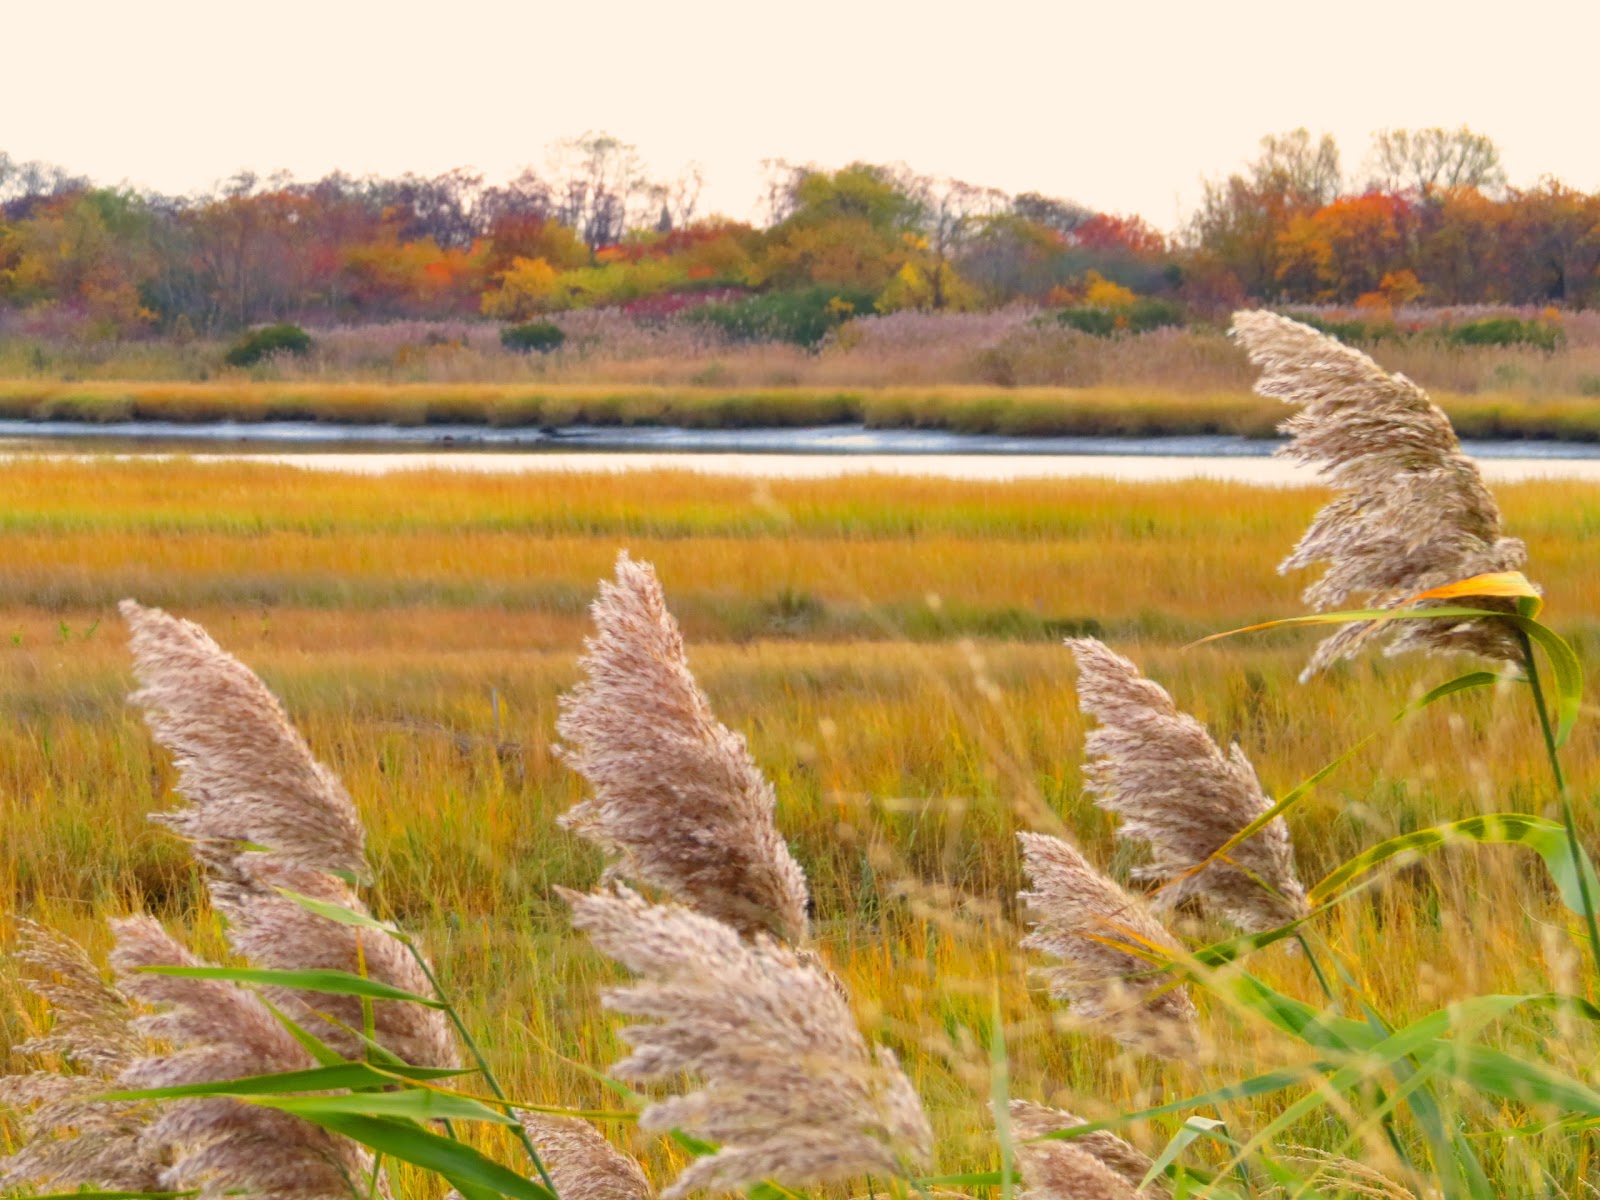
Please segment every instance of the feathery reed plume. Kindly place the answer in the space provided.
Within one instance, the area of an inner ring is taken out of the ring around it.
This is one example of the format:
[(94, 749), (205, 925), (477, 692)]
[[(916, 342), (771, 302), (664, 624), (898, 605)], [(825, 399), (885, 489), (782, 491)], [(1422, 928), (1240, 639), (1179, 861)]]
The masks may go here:
[[(1475, 575), (1520, 569), (1527, 555), (1523, 542), (1502, 536), (1502, 516), (1473, 461), (1464, 455), (1448, 417), (1406, 376), (1386, 374), (1370, 357), (1304, 325), (1271, 312), (1236, 312), (1231, 330), (1262, 374), (1255, 391), (1303, 407), (1281, 426), (1294, 440), (1281, 452), (1306, 464), (1317, 464), (1341, 495), (1323, 509), (1280, 569), (1281, 573), (1326, 561), (1327, 573), (1305, 591), (1305, 600), (1320, 612), (1339, 607), (1353, 594), (1377, 608), (1402, 607), (1419, 592)], [(1378, 632), (1392, 633), (1389, 653), (1413, 649), (1470, 652), (1494, 659), (1521, 661), (1520, 645), (1503, 621), (1437, 621), (1348, 624), (1318, 646), (1302, 678), (1355, 653)], [(1514, 602), (1505, 598), (1468, 596), (1450, 603), (1496, 611), (1514, 612)]]
[(1207, 861), (1232, 838), (1271, 807), (1250, 762), (1236, 744), (1226, 756), (1198, 721), (1177, 709), (1165, 689), (1141, 675), (1134, 663), (1092, 638), (1067, 640), (1079, 665), (1078, 692), (1082, 711), (1100, 723), (1086, 739), (1088, 787), (1098, 806), (1122, 818), (1116, 836), (1148, 845), (1152, 861), (1133, 870), (1135, 878), (1171, 881), (1153, 900), (1158, 912), (1200, 895), (1246, 933), (1274, 929), (1306, 914), (1306, 894), (1294, 871), (1293, 845), (1281, 816), (1216, 861)]
[[(430, 996), (433, 989), (424, 971), (403, 943), (385, 934), (346, 925), (310, 911), (282, 894), (283, 890), (369, 916), (367, 907), (349, 886), (331, 876), (267, 855), (247, 853), (214, 865), (209, 885), (213, 906), (226, 920), (229, 945), (254, 966), (281, 969), (332, 969), (362, 975), (418, 995)], [(439, 1009), (404, 1001), (370, 1001), (373, 1039), (414, 1066), (453, 1067), (459, 1064), (459, 1049), (449, 1017)], [(272, 1002), (338, 1052), (355, 1060), (366, 1056), (358, 1031), (363, 1028), (364, 1011), (358, 997), (273, 988), (265, 989)]]
[[(1164, 1200), (1172, 1194), (1165, 1181), (1159, 1177), (1141, 1191), (1137, 1187), (1154, 1165), (1151, 1159), (1126, 1141), (1107, 1130), (1098, 1130), (1057, 1144), (1071, 1145), (1090, 1154), (1118, 1176), (1140, 1196)], [(1068, 1112), (1023, 1100), (1012, 1100), (1009, 1105), (1009, 1118), (1013, 1139), (1019, 1143), (1055, 1132), (1087, 1124), (1084, 1119)]]
[(1094, 869), (1080, 853), (1060, 838), (1024, 831), (1019, 835), (1033, 891), (1018, 894), (1035, 928), (1020, 944), (1059, 960), (1046, 976), (1053, 994), (1070, 1005), (1075, 1016), (1099, 1024), (1127, 1047), (1170, 1058), (1193, 1053), (1199, 1041), (1198, 1016), (1186, 989), (1159, 971), (1159, 959), (1181, 955), (1178, 945), (1141, 902)]
[(598, 949), (642, 978), (605, 994), (606, 1007), (631, 1016), (655, 1018), (659, 1024), (629, 1026), (621, 1032), (633, 1052), (612, 1068), (619, 1077), (640, 1081), (673, 1080), (684, 1074), (700, 1077), (700, 1087), (687, 1094), (654, 1101), (641, 1112), (640, 1127), (652, 1131), (683, 1130), (719, 1144), (718, 1152), (695, 1160), (662, 1195), (673, 1200), (697, 1189), (734, 1190), (765, 1179), (800, 1185), (864, 1175), (902, 1175), (931, 1155), (931, 1129), (916, 1094), (889, 1050), (868, 1048), (835, 981), (795, 951), (765, 936), (744, 940), (734, 928), (708, 916), (676, 905), (652, 905), (626, 888), (608, 894), (561, 893), (573, 907), (573, 925), (587, 933)]
[(198, 844), (244, 842), (266, 847), (284, 859), (320, 870), (366, 876), (361, 820), (342, 785), (328, 768), (316, 761), (276, 699), (254, 673), (225, 651), (198, 625), (125, 599), (118, 607), (130, 626), (136, 673), (143, 687), (130, 698), (144, 713), (156, 740), (172, 752), (180, 775), (179, 789), (190, 806), (155, 818)]
[(637, 1161), (616, 1148), (590, 1124), (579, 1119), (529, 1111), (520, 1113), (522, 1125), (536, 1146), (562, 1200), (654, 1200), (654, 1191)]
[[(189, 807), (156, 818), (191, 839), (196, 858), (205, 866), (213, 905), (226, 919), (229, 944), (256, 967), (284, 969), (329, 968), (358, 973), (419, 995), (432, 991), (423, 970), (399, 941), (314, 914), (280, 895), (280, 888), (370, 916), (359, 896), (334, 875), (367, 875), (362, 822), (339, 779), (314, 756), (273, 695), (250, 669), (224, 651), (198, 625), (125, 600), (120, 608), (130, 625), (137, 672), (145, 687), (131, 698), (145, 709), (156, 739), (173, 752)], [(417, 1065), (454, 1067), (460, 1058), (447, 1014), (418, 1004), (380, 1001), (373, 1005), (375, 1038), (390, 1051)], [(362, 1004), (354, 997), (272, 990), (273, 1000), (347, 1057), (361, 1058)]]
[(559, 728), (565, 761), (588, 781), (594, 795), (564, 816), (561, 823), (623, 856), (614, 873), (658, 889), (747, 935), (764, 931), (796, 945), (806, 941), (808, 894), (804, 876), (774, 824), (775, 793), (750, 756), (743, 738), (717, 722), (686, 661), (681, 633), (667, 606), (653, 567), (620, 554), (614, 581), (603, 581), (592, 609), (597, 629), (581, 661), (588, 678), (563, 698)]
[(1015, 1148), (1016, 1163), (1024, 1185), (1020, 1195), (1024, 1200), (1137, 1200), (1142, 1194), (1119, 1174), (1073, 1140), (1052, 1140), (1043, 1142), (1019, 1143)]
[(20, 1121), (27, 1144), (0, 1162), (0, 1186), (28, 1184), (150, 1192), (160, 1187), (160, 1149), (145, 1138), (149, 1109), (138, 1104), (92, 1101), (90, 1097), (108, 1091), (109, 1083), (143, 1048), (143, 1041), (131, 1026), (136, 1014), (125, 996), (106, 982), (81, 947), (67, 937), (26, 920), (18, 920), (24, 942), (14, 956), (32, 970), (25, 986), (50, 1005), (55, 1019), (49, 1032), (13, 1048), (26, 1056), (56, 1056), (79, 1073), (51, 1070), (0, 1077), (0, 1104), (26, 1111)]
[[(126, 991), (159, 1010), (135, 1022), (142, 1032), (173, 1047), (170, 1051), (134, 1059), (118, 1074), (117, 1086), (129, 1089), (160, 1088), (311, 1068), (316, 1062), (254, 994), (227, 982), (146, 974), (144, 967), (201, 965), (151, 918), (141, 916), (111, 922), (117, 938), (111, 960)], [(160, 1187), (171, 1189), (201, 1188), (207, 1197), (234, 1191), (299, 1200), (345, 1200), (365, 1192), (373, 1161), (360, 1147), (288, 1114), (223, 1096), (163, 1102), (155, 1111), (146, 1134), (150, 1141), (169, 1148), (172, 1164), (161, 1172)]]

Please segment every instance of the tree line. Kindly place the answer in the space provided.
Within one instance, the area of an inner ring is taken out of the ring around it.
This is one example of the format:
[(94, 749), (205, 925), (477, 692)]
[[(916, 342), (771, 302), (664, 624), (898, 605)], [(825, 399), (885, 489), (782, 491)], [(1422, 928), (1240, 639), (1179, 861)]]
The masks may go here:
[(1206, 312), (1254, 300), (1380, 307), (1411, 303), (1592, 305), (1600, 282), (1600, 198), (1548, 178), (1529, 188), (1510, 187), (1493, 142), (1463, 127), (1377, 134), (1363, 178), (1344, 172), (1336, 143), (1301, 130), (1263, 138), (1259, 155), (1243, 170), (1208, 183), (1189, 224), (1169, 238), (1138, 217), (1095, 212), (1069, 200), (925, 176), (904, 167), (857, 163), (835, 170), (771, 162), (760, 222), (701, 214), (698, 170), (664, 181), (647, 175), (634, 147), (606, 134), (589, 134), (559, 144), (548, 168), (493, 185), (471, 171), (390, 179), (333, 175), (311, 182), (242, 173), (208, 194), (180, 198), (98, 185), (57, 168), (0, 157), (0, 309), (10, 322), (109, 337), (220, 331), (267, 321), (333, 322), (482, 315), (515, 322), (571, 308), (618, 305), (646, 317), (764, 297), (804, 298), (837, 314), (917, 309), (957, 311), (1018, 303), (1115, 308), (1149, 296)]

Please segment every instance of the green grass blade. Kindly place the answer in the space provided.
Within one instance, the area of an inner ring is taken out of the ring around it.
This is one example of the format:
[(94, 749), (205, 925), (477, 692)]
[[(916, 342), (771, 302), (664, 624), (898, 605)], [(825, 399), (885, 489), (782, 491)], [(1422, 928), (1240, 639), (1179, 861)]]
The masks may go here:
[(465, 1120), (512, 1126), (519, 1124), (516, 1119), (465, 1095), (422, 1088), (411, 1088), (401, 1091), (308, 1096), (249, 1096), (251, 1103), (284, 1111), (309, 1120), (316, 1120), (319, 1115), (339, 1114), (404, 1119), (421, 1122), (433, 1120)]
[(125, 1101), (203, 1096), (287, 1095), (291, 1093), (389, 1087), (409, 1081), (439, 1079), (470, 1073), (459, 1069), (407, 1068), (403, 1073), (398, 1070), (381, 1070), (364, 1063), (349, 1062), (297, 1071), (243, 1077), (238, 1079), (156, 1088), (109, 1092), (95, 1099), (107, 1101)]
[(312, 1123), (353, 1140), (387, 1156), (437, 1173), (471, 1200), (481, 1197), (502, 1196), (517, 1200), (555, 1200), (554, 1194), (542, 1185), (513, 1172), (464, 1143), (445, 1138), (408, 1121), (388, 1117), (330, 1111), (295, 1113)]
[(1395, 720), (1399, 721), (1423, 710), (1440, 700), (1463, 691), (1495, 685), (1507, 677), (1491, 671), (1476, 671), (1459, 676), (1435, 687), (1418, 699), (1408, 704), (1396, 715)]
[(209, 979), (383, 1000), (414, 1003), (437, 1009), (446, 1007), (440, 1000), (419, 995), (369, 978), (338, 970), (326, 969), (293, 970), (237, 967), (205, 967), (151, 966), (138, 969), (145, 973), (185, 978)]
[(381, 933), (404, 943), (409, 943), (409, 938), (401, 929), (389, 923), (380, 921), (370, 915), (339, 905), (309, 897), (284, 888), (274, 888), (276, 892), (305, 910), (347, 926), (365, 929)]
[[(1461, 842), (1522, 845), (1541, 856), (1566, 906), (1580, 915), (1584, 912), (1583, 891), (1573, 861), (1573, 852), (1564, 826), (1540, 817), (1516, 813), (1498, 813), (1473, 817), (1408, 833), (1373, 846), (1338, 866), (1311, 889), (1307, 896), (1312, 905), (1323, 906), (1339, 893), (1346, 883), (1394, 858)], [(1587, 853), (1580, 850), (1579, 858), (1591, 895), (1600, 895), (1600, 880)]]
[(999, 988), (995, 987), (992, 998), (990, 1051), (991, 1069), (991, 1101), (1000, 1156), (1001, 1200), (1013, 1200), (1014, 1149), (1009, 1118), (1009, 1066)]

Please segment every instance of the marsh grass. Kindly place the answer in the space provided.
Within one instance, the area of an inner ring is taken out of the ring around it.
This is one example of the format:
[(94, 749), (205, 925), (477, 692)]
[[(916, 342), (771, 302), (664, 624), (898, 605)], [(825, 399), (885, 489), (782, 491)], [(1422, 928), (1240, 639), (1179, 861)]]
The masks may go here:
[[(133, 681), (111, 603), (130, 592), (196, 618), (275, 689), (316, 753), (344, 779), (368, 829), (377, 909), (422, 934), (511, 1096), (575, 1109), (617, 1106), (589, 1069), (622, 1056), (609, 1022), (586, 998), (619, 978), (571, 929), (554, 889), (596, 880), (600, 853), (555, 825), (582, 793), (550, 752), (558, 694), (574, 684), (587, 602), (620, 544), (655, 562), (689, 641), (689, 660), (721, 720), (744, 734), (778, 796), (777, 818), (816, 896), (815, 939), (853, 996), (864, 1032), (894, 1047), (929, 1108), (946, 1172), (992, 1167), (993, 1134), (971, 1124), (971, 1096), (988, 1094), (997, 1011), (1009, 1053), (1011, 1093), (1097, 1118), (1197, 1092), (1220, 1081), (1206, 1060), (1149, 1067), (1100, 1040), (1067, 1035), (1017, 949), (1018, 829), (1066, 834), (1124, 881), (1133, 863), (1115, 848), (1112, 819), (1082, 798), (1082, 737), (1069, 653), (1043, 625), (1033, 644), (956, 623), (908, 641), (899, 613), (1024, 611), (1043, 621), (1093, 617), (1223, 743), (1238, 740), (1275, 796), (1357, 743), (1431, 681), (1415, 662), (1360, 661), (1296, 686), (1307, 638), (1290, 634), (1184, 652), (1197, 634), (1294, 610), (1299, 583), (1271, 571), (1325, 494), (1202, 484), (1126, 485), (1089, 481), (992, 485), (874, 479), (761, 485), (680, 475), (467, 479), (440, 474), (357, 480), (275, 467), (17, 462), (0, 477), (0, 683), (10, 719), (0, 727), (0, 787), (9, 813), (0, 878), (12, 914), (35, 917), (105, 951), (104, 917), (142, 908), (198, 931), (194, 951), (213, 960), (227, 952), (183, 851), (144, 819), (167, 805), (173, 775), (124, 699)], [(1392, 874), (1381, 888), (1320, 918), (1329, 953), (1378, 1009), (1399, 1023), (1466, 994), (1544, 992), (1551, 974), (1575, 972), (1558, 897), (1522, 850), (1492, 847), (1430, 855)], [(1296, 810), (1300, 872), (1310, 882), (1375, 841), (1458, 817), (1546, 804), (1543, 761), (1520, 693), (1492, 688), (1416, 715), (1361, 751)], [(1574, 484), (1524, 484), (1499, 494), (1590, 669), (1600, 626), (1600, 585), (1583, 546), (1600, 524), (1600, 493)], [(1510, 1195), (1539, 1194), (1537, 1170), (1570, 1187), (1594, 1170), (1589, 1136), (1553, 1132), (1512, 1150), (1484, 1146), (1486, 1164)], [(755, 620), (786, 587), (861, 624), (816, 630)], [(1308, 959), (1268, 950), (1250, 966), (1283, 992), (1317, 994)], [(1600, 789), (1595, 722), (1583, 722), (1567, 753), (1574, 796)], [(1254, 1024), (1221, 1020), (1215, 1062), (1252, 1061), (1272, 1040)], [(6, 1045), (39, 1031), (42, 1011), (7, 974)], [(1586, 1048), (1585, 1034), (1556, 1022), (1505, 1029), (1502, 1043)], [(613, 1127), (659, 1181), (683, 1169), (681, 1150)], [(1262, 1127), (1283, 1110), (1279, 1096), (1226, 1106), (1239, 1132)], [(1339, 1131), (1318, 1117), (1293, 1124), (1289, 1140), (1337, 1152)], [(1172, 1130), (1157, 1120), (1120, 1132), (1143, 1148), (1159, 1147)], [(418, 1175), (399, 1173), (402, 1194), (437, 1195)], [(1224, 932), (1183, 914), (1179, 932)]]
[[(649, 383), (460, 383), (228, 380), (207, 382), (79, 381), (0, 379), (0, 418), (104, 424), (129, 421), (220, 422), (304, 421), (359, 426), (469, 425), (531, 428), (669, 426), (703, 429), (780, 428), (859, 424), (875, 429), (922, 429), (1011, 436), (1162, 436), (1223, 434), (1254, 438), (1273, 438), (1285, 415), (1282, 406), (1240, 389), (1113, 385), (1004, 387), (940, 383), (921, 386), (703, 386)], [(1437, 395), (1463, 438), (1600, 441), (1600, 406), (1592, 397), (1573, 394), (1542, 395), (1503, 389)]]

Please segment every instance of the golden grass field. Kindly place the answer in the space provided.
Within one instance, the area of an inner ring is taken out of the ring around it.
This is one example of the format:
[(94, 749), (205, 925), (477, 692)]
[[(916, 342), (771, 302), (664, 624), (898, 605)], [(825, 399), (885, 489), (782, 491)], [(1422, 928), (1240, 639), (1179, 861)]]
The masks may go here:
[[(514, 1098), (581, 1109), (620, 1106), (592, 1074), (619, 1056), (596, 991), (615, 975), (568, 928), (553, 887), (592, 884), (600, 858), (553, 823), (580, 792), (551, 752), (557, 693), (574, 683), (589, 597), (621, 547), (655, 563), (689, 641), (691, 661), (722, 719), (745, 734), (780, 795), (779, 823), (813, 883), (822, 948), (851, 988), (864, 1024), (897, 1048), (936, 1118), (942, 1171), (993, 1167), (993, 1138), (982, 1126), (995, 996), (1004, 1015), (1014, 1093), (1098, 1116), (1193, 1093), (1301, 1054), (1229, 1012), (1212, 1012), (1217, 1058), (1151, 1067), (1100, 1038), (1066, 1031), (1015, 945), (1016, 829), (1069, 830), (1098, 862), (1126, 870), (1107, 817), (1080, 797), (1082, 733), (1063, 636), (1090, 629), (1133, 657), (1222, 740), (1238, 739), (1278, 795), (1372, 732), (1380, 734), (1292, 815), (1302, 878), (1309, 884), (1361, 848), (1394, 834), (1478, 811), (1548, 811), (1552, 797), (1524, 695), (1506, 687), (1462, 695), (1393, 726), (1395, 711), (1452, 672), (1443, 660), (1376, 658), (1297, 684), (1313, 635), (1292, 630), (1184, 649), (1202, 634), (1300, 611), (1300, 581), (1274, 572), (1324, 496), (1211, 483), (1123, 484), (1086, 480), (1001, 485), (869, 478), (768, 484), (679, 474), (495, 477), (424, 474), (361, 478), (240, 464), (34, 462), (22, 459), (0, 470), (0, 796), (8, 811), (0, 860), (5, 912), (36, 916), (103, 949), (102, 917), (144, 907), (219, 951), (188, 856), (145, 816), (171, 804), (171, 773), (124, 699), (133, 682), (115, 600), (128, 595), (198, 620), (277, 690), (319, 754), (341, 774), (368, 822), (378, 908), (425, 937)], [(1387, 1018), (1401, 1022), (1468, 992), (1545, 992), (1571, 959), (1569, 924), (1536, 860), (1512, 847), (1438, 853), (1393, 873), (1385, 887), (1318, 920), (1316, 938)], [(1572, 640), (1590, 669), (1600, 654), (1600, 489), (1546, 482), (1499, 489), (1510, 531), (1527, 539), (1548, 622)], [(1593, 1177), (1591, 1133), (1477, 1147), (1509, 1195)], [(1589, 711), (1565, 756), (1586, 835), (1595, 835), (1600, 735)], [(1252, 971), (1306, 1000), (1317, 996), (1305, 959), (1278, 946), (1251, 958)], [(19, 1042), (41, 1015), (6, 967), (5, 1039)], [(1273, 1096), (1231, 1107), (1230, 1128), (1247, 1134), (1281, 1106)], [(1323, 1114), (1296, 1127), (1294, 1141), (1338, 1146), (1339, 1130)], [(660, 1171), (669, 1152), (638, 1139), (633, 1145)], [(1509, 1026), (1507, 1041), (1568, 1035)], [(1158, 1149), (1171, 1126), (1130, 1135)]]

